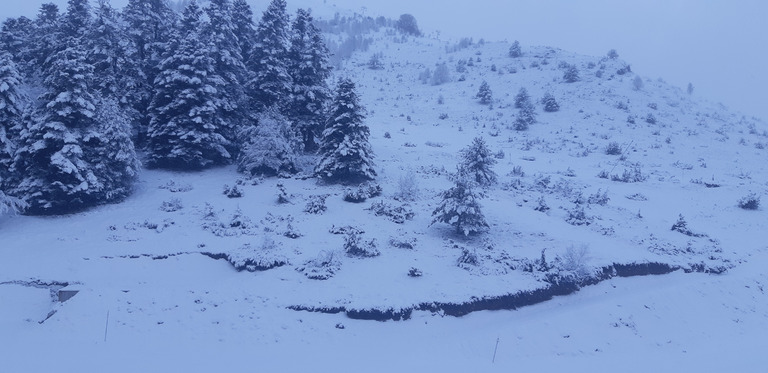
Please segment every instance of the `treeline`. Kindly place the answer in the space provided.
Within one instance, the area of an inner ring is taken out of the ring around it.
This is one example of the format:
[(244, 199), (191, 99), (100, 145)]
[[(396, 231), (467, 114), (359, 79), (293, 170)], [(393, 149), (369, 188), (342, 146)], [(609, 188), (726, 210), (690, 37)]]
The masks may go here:
[[(195, 0), (188, 1), (180, 15), (164, 0), (130, 0), (123, 10), (113, 9), (107, 0), (100, 0), (92, 8), (87, 0), (69, 0), (67, 9), (61, 13), (55, 4), (43, 4), (35, 20), (24, 17), (6, 19), (0, 37), (0, 212), (24, 207), (29, 214), (61, 214), (123, 199), (130, 194), (141, 165), (136, 151), (143, 151), (146, 167), (190, 170), (235, 163), (243, 173), (274, 175), (297, 172), (292, 158), (301, 152), (317, 152), (322, 147), (322, 173), (328, 180), (343, 180), (345, 175), (328, 171), (336, 168), (322, 134), (328, 123), (337, 123), (328, 114), (347, 116), (333, 107), (332, 93), (327, 84), (331, 72), (329, 51), (311, 14), (301, 8), (292, 18), (287, 13), (285, 0), (273, 0), (256, 24), (252, 10), (245, 0), (212, 0), (202, 9)], [(358, 136), (365, 156), (362, 174), (346, 168), (350, 175), (372, 177), (367, 131), (359, 114), (352, 125), (364, 135)], [(353, 82), (340, 82), (335, 102), (348, 106), (351, 96), (360, 114)]]

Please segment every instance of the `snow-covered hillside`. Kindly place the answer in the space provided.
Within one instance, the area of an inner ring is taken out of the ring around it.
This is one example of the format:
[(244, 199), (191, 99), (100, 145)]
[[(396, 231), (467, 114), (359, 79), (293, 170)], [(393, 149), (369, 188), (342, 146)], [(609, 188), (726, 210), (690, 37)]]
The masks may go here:
[[(510, 43), (456, 43), (421, 37), (408, 37), (383, 27), (366, 52), (357, 52), (335, 74), (354, 80), (368, 116), (381, 193), (357, 204), (343, 200), (355, 190), (319, 184), (307, 171), (292, 179), (248, 179), (230, 166), (196, 173), (143, 170), (137, 192), (124, 202), (62, 217), (4, 216), (0, 222), (0, 371), (143, 371), (249, 369), (371, 371), (414, 370), (609, 369), (621, 365), (624, 371), (716, 370), (760, 371), (766, 364), (764, 331), (768, 326), (766, 211), (739, 208), (741, 198), (767, 195), (768, 125), (756, 119), (738, 116), (660, 81), (639, 80), (619, 58), (582, 56), (553, 48), (522, 45), (522, 57), (509, 57)], [(447, 224), (432, 223), (432, 214), (458, 165), (460, 150), (481, 136), (496, 156), (498, 182), (487, 189), (481, 203), (489, 232), (466, 237)], [(515, 131), (515, 97), (523, 87), (530, 94), (537, 120), (525, 131)], [(373, 240), (377, 257), (350, 257), (342, 249), (352, 230), (364, 245)], [(483, 80), (492, 89), (493, 103), (484, 106), (475, 97)], [(436, 86), (430, 82), (439, 64), (445, 64), (450, 80)], [(539, 99), (549, 92), (559, 104), (558, 112), (545, 112)], [(563, 76), (570, 66), (577, 69), (579, 80), (568, 84)], [(79, 291), (70, 300), (58, 301), (61, 289)], [(382, 68), (370, 69), (371, 55), (378, 54)], [(225, 187), (243, 192), (238, 199), (223, 194)], [(517, 310), (487, 311), (535, 302)], [(570, 295), (545, 300), (595, 282)], [(399, 319), (381, 323), (356, 318)], [(614, 278), (673, 271), (665, 275)]]

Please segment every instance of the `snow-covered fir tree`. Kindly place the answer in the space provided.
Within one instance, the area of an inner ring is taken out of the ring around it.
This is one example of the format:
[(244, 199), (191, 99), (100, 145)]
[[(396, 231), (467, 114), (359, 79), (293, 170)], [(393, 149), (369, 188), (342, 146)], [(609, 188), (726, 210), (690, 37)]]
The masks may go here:
[(547, 92), (542, 98), (541, 101), (542, 104), (545, 112), (557, 112), (560, 108), (559, 104), (551, 93)]
[(478, 91), (476, 95), (476, 98), (478, 98), (481, 104), (490, 104), (492, 101), (492, 92), (489, 85), (487, 81), (483, 81), (480, 86)]
[(323, 135), (319, 152), (321, 158), (315, 169), (316, 175), (326, 182), (350, 184), (373, 180), (376, 176), (373, 160), (373, 152), (368, 140), (370, 132), (369, 128), (364, 124), (365, 115), (355, 88), (355, 83), (346, 77), (339, 81), (335, 96), (332, 103), (329, 117)]
[(151, 118), (148, 131), (147, 152), (147, 166), (152, 167), (174, 169), (200, 169), (211, 166), (225, 164), (230, 161), (229, 143), (222, 133), (226, 127), (217, 103), (221, 100), (220, 91), (216, 89), (225, 84), (223, 79), (216, 74), (214, 60), (209, 55), (209, 49), (200, 36), (202, 11), (194, 0), (185, 8), (180, 29), (168, 44), (166, 56), (160, 65), (160, 72), (155, 81), (156, 92), (149, 108)]
[(233, 0), (232, 5), (232, 24), (234, 28), (233, 30), (238, 39), (238, 41), (243, 62), (248, 61), (256, 38), (255, 25), (253, 21), (253, 12), (250, 6), (246, 0)]
[(522, 87), (519, 91), (517, 95), (515, 96), (514, 107), (520, 109), (526, 107), (532, 106), (531, 99), (526, 88)]
[(44, 3), (41, 7), (37, 16), (34, 22), (34, 32), (30, 37), (31, 41), (28, 59), (29, 63), (28, 69), (26, 72), (29, 77), (33, 77), (41, 76), (50, 66), (53, 57), (57, 51), (61, 50), (60, 23), (61, 18), (58, 6), (53, 3)]
[(177, 15), (170, 8), (166, 0), (128, 0), (128, 4), (124, 8), (122, 13), (128, 42), (126, 65), (123, 70), (124, 93), (120, 103), (129, 108), (136, 134), (137, 145), (144, 146), (146, 142), (146, 135), (150, 121), (149, 108), (154, 92), (154, 81), (159, 72), (158, 68), (171, 36)]
[(508, 52), (508, 55), (513, 58), (518, 58), (522, 56), (522, 53), (519, 41), (515, 40), (511, 46)]
[(278, 176), (291, 174), (296, 172), (295, 148), (298, 142), (298, 138), (289, 120), (280, 113), (278, 109), (273, 107), (268, 109), (257, 115), (257, 123), (245, 126), (240, 132), (239, 136), (243, 142), (241, 150), (238, 156), (238, 171), (251, 175)]
[(489, 148), (482, 137), (475, 137), (471, 145), (464, 149), (460, 153), (460, 158), (459, 173), (464, 175), (479, 186), (486, 187), (496, 183), (497, 179), (497, 174), (491, 169), (497, 162)]
[(4, 21), (0, 33), (0, 49), (10, 53), (14, 62), (19, 66), (26, 67), (29, 57), (32, 41), (31, 39), (35, 31), (34, 24), (29, 18), (22, 16), (17, 18), (9, 18)]
[(311, 152), (317, 150), (317, 143), (316, 138), (320, 136), (325, 122), (325, 108), (330, 99), (330, 91), (326, 83), (331, 71), (329, 60), (330, 53), (324, 42), (320, 31), (315, 25), (310, 12), (299, 8), (294, 22), (289, 55), (289, 72), (293, 82), (292, 93), (289, 107), (285, 110), (288, 117), (298, 126), (298, 130), (302, 138), (304, 151)]
[[(52, 57), (51, 64), (44, 82), (45, 92), (40, 96), (36, 111), (22, 130), (21, 145), (16, 152), (12, 171), (21, 177), (12, 193), (29, 203), (28, 214), (59, 214), (77, 211), (97, 204), (111, 202), (121, 199), (130, 191), (130, 186), (122, 184), (117, 178), (130, 184), (134, 178), (121, 179), (123, 175), (134, 171), (119, 168), (111, 169), (114, 156), (122, 150), (132, 148), (129, 139), (117, 137), (108, 140), (104, 139), (105, 134), (100, 133), (106, 124), (100, 124), (96, 108), (101, 104), (89, 88), (93, 67), (86, 62), (86, 53), (76, 44), (63, 50)], [(101, 171), (105, 167), (110, 168), (109, 174)], [(114, 142), (105, 146), (107, 141)]]
[(232, 6), (229, 0), (211, 0), (209, 4), (205, 9), (207, 20), (203, 25), (201, 36), (206, 38), (209, 56), (214, 62), (215, 73), (223, 80), (223, 84), (214, 87), (217, 91), (218, 98), (216, 104), (218, 110), (220, 131), (231, 145), (229, 149), (231, 153), (235, 153), (236, 128), (246, 120), (247, 116), (242, 109), (246, 104), (246, 99), (242, 83), (246, 77), (246, 71), (238, 38), (235, 34), (235, 28), (232, 18)]
[(257, 26), (254, 47), (246, 64), (250, 74), (246, 87), (251, 103), (251, 108), (257, 112), (278, 105), (284, 105), (290, 94), (292, 85), (291, 77), (288, 71), (289, 27), (289, 18), (287, 13), (285, 0), (272, 0)]
[(467, 236), (471, 234), (485, 232), (489, 227), (481, 208), (479, 201), (483, 197), (483, 193), (477, 189), (476, 184), (469, 175), (464, 173), (460, 170), (453, 177), (454, 186), (441, 194), (442, 199), (439, 205), (432, 213), (433, 219), (430, 225), (437, 223), (445, 223), (455, 227), (457, 233)]
[(117, 11), (111, 6), (108, 0), (98, 0), (93, 20), (86, 43), (88, 54), (87, 60), (94, 68), (94, 78), (92, 86), (102, 97), (119, 97), (118, 91), (123, 88), (120, 84), (124, 66), (126, 65), (127, 39), (119, 20)]
[(64, 45), (71, 46), (80, 42), (88, 36), (91, 20), (91, 12), (89, 0), (68, 0), (67, 11), (62, 19), (61, 30), (61, 41)]
[(10, 176), (10, 170), (17, 145), (20, 128), (20, 122), (24, 105), (24, 98), (20, 91), (20, 87), (22, 83), (22, 78), (10, 54), (4, 51), (0, 53), (0, 190), (7, 190), (7, 186), (2, 180), (8, 181)]

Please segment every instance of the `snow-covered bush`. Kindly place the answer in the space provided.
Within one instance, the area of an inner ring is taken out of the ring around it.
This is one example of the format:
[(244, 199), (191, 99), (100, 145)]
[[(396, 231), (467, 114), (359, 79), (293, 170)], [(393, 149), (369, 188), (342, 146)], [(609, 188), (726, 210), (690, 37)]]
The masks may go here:
[(374, 257), (380, 255), (380, 251), (377, 248), (375, 239), (367, 241), (363, 241), (360, 235), (354, 233), (350, 233), (345, 236), (345, 240), (343, 249), (346, 254), (351, 257), (358, 257), (362, 258), (367, 257)]
[(326, 280), (330, 278), (341, 269), (341, 261), (340, 254), (336, 251), (325, 251), (325, 250), (318, 253), (317, 257), (304, 262), (303, 265), (296, 268), (297, 271), (303, 273), (307, 278), (321, 280)]
[(604, 206), (607, 204), (610, 199), (607, 194), (607, 190), (601, 193), (601, 189), (598, 189), (598, 191), (588, 197), (587, 202), (589, 204), (594, 204)]
[(366, 201), (367, 199), (376, 197), (381, 195), (383, 191), (382, 187), (378, 184), (364, 184), (355, 189), (346, 189), (344, 193), (344, 201), (355, 203), (361, 203)]
[(687, 236), (694, 237), (704, 237), (707, 235), (703, 234), (695, 233), (688, 228), (687, 223), (685, 219), (682, 214), (680, 214), (678, 220), (672, 225), (671, 230), (681, 233)]
[(586, 225), (591, 225), (593, 218), (586, 215), (584, 207), (580, 205), (576, 205), (573, 209), (567, 211), (568, 213), (566, 220), (569, 224), (577, 226)]
[(181, 210), (183, 207), (180, 199), (176, 198), (171, 198), (170, 200), (164, 201), (162, 203), (160, 207), (160, 211), (171, 212)]
[(531, 99), (529, 94), (526, 88), (522, 87), (515, 96), (514, 103), (515, 108), (519, 109), (532, 106)]
[(611, 175), (610, 178), (612, 181), (616, 181), (626, 183), (633, 183), (642, 182), (647, 180), (647, 175), (643, 174), (640, 165), (635, 165), (630, 169), (625, 169), (621, 175), (615, 174)]
[(555, 98), (551, 93), (547, 92), (548, 93), (545, 93), (541, 100), (542, 105), (545, 112), (555, 112), (559, 111), (560, 107), (559, 104)]
[(380, 70), (384, 69), (384, 65), (382, 61), (383, 55), (381, 52), (376, 52), (378, 53), (373, 53), (369, 60), (367, 65), (369, 69), (374, 70)]
[(7, 195), (0, 190), (0, 216), (7, 214), (14, 214), (22, 212), (27, 206), (25, 202), (17, 198)]
[(399, 236), (397, 237), (391, 237), (389, 241), (390, 246), (401, 249), (414, 250), (417, 242), (416, 238), (411, 238)]
[(251, 272), (262, 271), (283, 266), (288, 264), (288, 259), (279, 252), (279, 246), (270, 236), (265, 236), (261, 245), (257, 247), (248, 243), (233, 251), (223, 254), (230, 263), (239, 271), (245, 270)]
[(619, 55), (615, 49), (610, 49), (607, 54), (607, 57), (610, 59), (618, 59)]
[(415, 267), (411, 267), (408, 272), (408, 276), (411, 277), (419, 277), (423, 276), (423, 272), (419, 269)]
[(394, 197), (396, 200), (407, 201), (413, 201), (417, 199), (419, 195), (419, 186), (414, 172), (410, 171), (403, 175), (398, 179), (398, 190)]
[(168, 182), (158, 187), (160, 189), (164, 189), (169, 191), (172, 193), (188, 192), (194, 189), (192, 185), (190, 184), (177, 183), (175, 180), (169, 180)]
[(536, 206), (534, 207), (534, 211), (545, 212), (551, 209), (550, 208), (547, 204), (545, 200), (543, 195), (542, 195), (537, 199)]
[(603, 152), (607, 155), (621, 155), (622, 153), (622, 148), (621, 146), (618, 142), (614, 141), (608, 144)]
[(446, 63), (437, 64), (434, 72), (432, 75), (430, 82), (431, 85), (435, 86), (450, 82), (451, 80), (449, 70)]
[(239, 208), (232, 214), (228, 220), (224, 221), (220, 220), (218, 214), (209, 203), (207, 203), (202, 212), (203, 218), (202, 228), (219, 237), (227, 237), (245, 235), (254, 235), (259, 231), (257, 225), (251, 221), (249, 217), (244, 215)]
[(758, 210), (760, 203), (760, 197), (755, 193), (751, 193), (746, 196), (739, 199), (738, 204), (739, 207), (746, 210)]
[(632, 86), (635, 91), (641, 91), (644, 85), (643, 79), (639, 76), (635, 76), (635, 77), (632, 81)]
[(476, 266), (481, 262), (475, 250), (470, 250), (466, 248), (462, 247), (462, 252), (457, 261), (457, 265), (462, 268), (467, 269)]
[(229, 198), (240, 198), (244, 195), (242, 191), (237, 184), (234, 185), (230, 187), (229, 185), (225, 184), (223, 190), (223, 194)]
[(384, 216), (393, 222), (399, 224), (403, 224), (407, 220), (411, 220), (415, 215), (414, 211), (407, 205), (394, 206), (383, 201), (376, 201), (367, 209), (373, 212), (377, 216)]
[(288, 193), (285, 187), (282, 183), (278, 183), (277, 185), (276, 183), (277, 193), (277, 200), (278, 204), (286, 204), (291, 203), (291, 201), (293, 197), (292, 195)]
[(568, 65), (565, 69), (563, 76), (563, 80), (568, 83), (572, 83), (576, 82), (580, 80), (579, 72), (578, 68), (574, 65)]
[(592, 275), (593, 270), (587, 265), (591, 258), (589, 255), (589, 250), (587, 246), (581, 246), (577, 248), (570, 245), (562, 256), (557, 256), (555, 260), (555, 266), (560, 272), (560, 276), (564, 276), (579, 280), (587, 278)]
[(310, 214), (322, 214), (327, 211), (326, 200), (328, 196), (327, 194), (323, 195), (316, 195), (310, 196), (308, 201), (303, 211)]

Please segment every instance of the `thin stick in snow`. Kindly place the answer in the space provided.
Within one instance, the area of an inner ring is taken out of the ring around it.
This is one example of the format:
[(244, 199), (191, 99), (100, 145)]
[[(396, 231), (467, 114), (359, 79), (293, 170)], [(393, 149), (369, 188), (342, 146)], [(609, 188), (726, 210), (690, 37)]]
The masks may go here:
[(108, 310), (106, 318), (105, 330), (104, 335), (104, 342), (107, 342), (107, 337), (109, 321), (109, 310)]
[(493, 356), (492, 363), (495, 363), (495, 360), (498, 347), (500, 338), (501, 337), (497, 337), (497, 339), (495, 347)]

